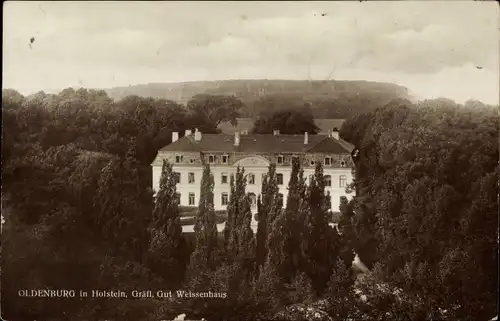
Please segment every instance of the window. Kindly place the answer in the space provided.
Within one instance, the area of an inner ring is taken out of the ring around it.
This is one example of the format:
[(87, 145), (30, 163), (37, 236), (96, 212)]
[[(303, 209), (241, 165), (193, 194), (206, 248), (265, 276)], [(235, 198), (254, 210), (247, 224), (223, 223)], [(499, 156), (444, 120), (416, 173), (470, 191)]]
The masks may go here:
[(228, 174), (226, 173), (222, 173), (221, 176), (221, 184), (228, 184)]
[(332, 160), (331, 157), (325, 157), (324, 162), (325, 165), (330, 166), (332, 164)]
[(315, 165), (315, 161), (313, 160), (310, 161), (310, 166), (314, 166)]
[(299, 157), (297, 156), (292, 156), (292, 164), (295, 162), (299, 162)]
[(176, 200), (178, 205), (182, 204), (181, 203), (181, 195), (180, 193), (176, 193)]
[(183, 160), (183, 156), (181, 155), (176, 155), (175, 160), (176, 163), (181, 163)]
[(181, 174), (178, 172), (174, 172), (175, 180), (175, 181), (177, 184), (181, 182)]
[(255, 175), (251, 173), (249, 174), (248, 175), (248, 184), (252, 184), (251, 185), (255, 184)]
[(310, 174), (308, 177), (309, 181), (310, 184), (311, 182), (314, 178), (314, 174)]
[(341, 188), (345, 188), (347, 185), (347, 177), (344, 175), (340, 175), (339, 180), (339, 187)]
[(277, 184), (279, 185), (283, 185), (283, 174), (279, 173), (278, 173), (276, 177), (277, 177)]
[(255, 194), (254, 193), (250, 193), (248, 194), (250, 199), (251, 209), (255, 209), (257, 206), (257, 198)]
[(325, 186), (327, 187), (331, 187), (332, 185), (331, 176), (329, 175), (325, 175), (324, 178)]
[(209, 163), (210, 164), (216, 163), (215, 162), (215, 156), (213, 155), (209, 155), (208, 159)]
[(189, 161), (192, 165), (195, 161), (195, 159), (190, 159)]
[(221, 194), (221, 204), (224, 205), (228, 205), (228, 193), (225, 192)]
[(189, 205), (195, 205), (195, 194), (193, 193), (189, 193)]
[(190, 184), (194, 184), (195, 182), (195, 174), (193, 172), (189, 172), (188, 175), (188, 183)]
[(278, 207), (281, 207), (282, 208), (284, 204), (283, 199), (283, 194), (279, 193), (277, 196), (277, 199)]
[(346, 167), (346, 163), (343, 159), (343, 161), (341, 161), (340, 166), (342, 167)]
[(277, 161), (278, 164), (281, 165), (284, 163), (284, 156), (280, 156), (282, 155), (278, 156)]
[(222, 163), (227, 164), (228, 162), (228, 157), (229, 159), (228, 155), (223, 155), (222, 158)]

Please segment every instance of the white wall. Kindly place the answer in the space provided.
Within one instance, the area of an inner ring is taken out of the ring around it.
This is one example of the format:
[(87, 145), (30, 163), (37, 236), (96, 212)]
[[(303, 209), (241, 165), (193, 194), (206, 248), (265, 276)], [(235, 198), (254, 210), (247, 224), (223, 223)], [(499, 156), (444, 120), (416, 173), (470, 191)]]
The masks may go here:
[[(198, 205), (200, 190), (200, 186), (203, 168), (198, 166), (186, 166), (174, 165), (173, 170), (181, 174), (181, 181), (177, 186), (177, 190), (181, 195), (181, 205), (188, 206), (189, 193), (195, 193), (195, 206)], [(341, 174), (347, 176), (347, 184), (352, 183), (352, 173), (350, 168), (324, 168), (324, 175), (331, 175), (332, 181), (332, 186), (325, 189), (330, 192), (332, 207), (332, 211), (339, 212), (340, 197), (345, 196), (350, 200), (355, 193), (347, 194), (344, 188), (339, 188), (339, 179)], [(236, 173), (236, 167), (232, 166), (216, 166), (211, 166), (211, 170), (214, 177), (215, 186), (214, 187), (214, 204), (216, 211), (227, 208), (221, 204), (221, 195), (223, 192), (230, 193), (230, 175)], [(268, 166), (245, 166), (245, 174), (253, 173), (255, 176), (255, 185), (247, 184), (247, 193), (253, 193), (259, 196), (261, 187), (263, 174), (267, 174)], [(279, 185), (279, 190), (283, 197), (284, 204), (286, 204), (286, 200), (288, 193), (287, 187), (291, 172), (291, 166), (276, 167), (276, 173), (283, 173), (283, 185)], [(153, 188), (156, 192), (159, 188), (159, 181), (161, 173), (161, 166), (152, 166), (153, 176)], [(314, 174), (314, 168), (305, 168), (304, 173), (307, 183), (309, 175)], [(195, 180), (193, 184), (188, 184), (188, 173), (192, 171), (195, 175)], [(228, 184), (221, 184), (221, 173), (228, 173)], [(255, 212), (256, 208), (252, 210)]]

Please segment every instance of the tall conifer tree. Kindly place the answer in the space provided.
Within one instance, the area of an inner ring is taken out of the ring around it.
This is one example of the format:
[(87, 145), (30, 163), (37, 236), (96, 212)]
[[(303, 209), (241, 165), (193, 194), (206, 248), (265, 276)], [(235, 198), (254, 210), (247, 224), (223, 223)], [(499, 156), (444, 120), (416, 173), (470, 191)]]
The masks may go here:
[(231, 193), (228, 206), (228, 223), (225, 230), (226, 246), (227, 259), (231, 262), (236, 262), (243, 265), (248, 272), (253, 271), (253, 263), (255, 260), (255, 242), (253, 232), (251, 228), (251, 222), (252, 218), (250, 198), (246, 193), (246, 179), (244, 169), (238, 167), (235, 176), (231, 176)]
[(294, 160), (292, 166), (292, 171), (288, 187), (288, 195), (286, 209), (279, 214), (273, 223), (272, 229), (268, 241), (268, 249), (269, 247), (268, 258), (269, 262), (281, 277), (288, 283), (293, 279), (298, 271), (301, 264), (301, 250), (300, 246), (301, 240), (300, 230), (298, 227), (297, 215), (302, 206), (301, 199), (305, 199), (302, 193), (305, 183), (299, 162)]
[(174, 281), (170, 284), (176, 284), (175, 281), (181, 280), (184, 268), (182, 263), (183, 259), (184, 242), (180, 220), (179, 209), (177, 201), (176, 184), (175, 174), (172, 169), (172, 165), (164, 159), (161, 174), (159, 190), (156, 196), (152, 220), (150, 228), (151, 234), (151, 239), (148, 254), (148, 264), (153, 271), (164, 277), (165, 280)]
[(256, 263), (258, 267), (261, 267), (264, 263), (266, 259), (268, 251), (267, 242), (271, 227), (274, 220), (282, 210), (282, 200), (279, 199), (278, 194), (279, 190), (276, 177), (276, 165), (272, 163), (269, 167), (268, 172), (263, 178), (261, 191), (262, 199), (259, 195), (258, 204), (258, 211), (257, 215), (258, 225), (256, 240), (257, 244), (256, 252)]
[(190, 270), (192, 271), (201, 270), (205, 271), (212, 270), (216, 267), (217, 250), (217, 229), (215, 216), (213, 186), (214, 188), (214, 180), (209, 165), (205, 165), (201, 182), (199, 205), (196, 218), (194, 229), (196, 235), (195, 248), (193, 254), (191, 255)]
[(315, 173), (309, 184), (307, 196), (309, 204), (309, 211), (307, 211), (304, 224), (305, 228), (302, 246), (305, 262), (305, 268), (313, 283), (313, 286), (318, 294), (322, 293), (329, 279), (333, 265), (335, 262), (335, 249), (333, 236), (328, 222), (329, 202), (329, 196), (325, 194), (325, 184), (322, 165), (318, 162), (315, 168)]

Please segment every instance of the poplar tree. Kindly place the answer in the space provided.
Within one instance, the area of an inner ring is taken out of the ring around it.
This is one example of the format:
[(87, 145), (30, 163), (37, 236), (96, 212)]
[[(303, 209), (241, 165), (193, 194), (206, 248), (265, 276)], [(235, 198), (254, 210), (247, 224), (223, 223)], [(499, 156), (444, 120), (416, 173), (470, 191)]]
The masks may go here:
[(301, 199), (305, 199), (303, 194), (305, 183), (299, 162), (294, 160), (292, 167), (292, 171), (288, 187), (288, 195), (286, 209), (279, 214), (273, 223), (271, 231), (268, 240), (268, 259), (273, 268), (284, 281), (288, 283), (294, 278), (301, 264), (300, 231), (297, 218), (297, 214), (302, 206)]
[(99, 209), (99, 218), (100, 234), (110, 251), (138, 262), (142, 261), (149, 242), (147, 232), (150, 216), (143, 213), (151, 210), (152, 194), (141, 186), (139, 174), (140, 165), (136, 162), (134, 141), (132, 140), (132, 146), (125, 157), (118, 160), (112, 160), (102, 169), (94, 202), (95, 206)]
[(244, 169), (241, 169), (238, 165), (236, 175), (231, 175), (230, 182), (230, 194), (227, 208), (228, 218), (224, 232), (226, 247), (226, 251), (229, 260), (234, 260), (238, 254), (239, 234), (240, 234), (238, 230), (242, 227), (242, 215), (241, 211), (243, 210), (242, 206), (244, 201), (246, 185), (246, 179), (244, 175)]
[(190, 271), (207, 271), (212, 270), (216, 267), (217, 249), (217, 230), (214, 206), (214, 196), (213, 192), (214, 184), (214, 179), (210, 169), (209, 165), (205, 165), (202, 177), (201, 183), (199, 204), (194, 229), (196, 237), (194, 251), (191, 256), (190, 267)]
[(342, 243), (342, 247), (340, 250), (339, 255), (343, 261), (346, 266), (351, 266), (355, 255), (354, 256), (355, 237), (353, 224), (354, 214), (354, 200), (349, 201), (344, 195), (340, 200), (340, 204), (339, 208), (341, 215), (340, 220), (338, 225), (339, 237)]
[(251, 228), (252, 213), (251, 212), (251, 201), (249, 195), (246, 194), (246, 179), (244, 169), (238, 167), (235, 176), (231, 175), (231, 193), (228, 205), (228, 222), (225, 229), (226, 249), (227, 257), (230, 262), (236, 262), (240, 264), (249, 272), (253, 271), (253, 265), (255, 253), (255, 242), (253, 232)]
[(180, 223), (179, 206), (176, 195), (176, 178), (171, 165), (165, 159), (163, 162), (159, 190), (155, 198), (152, 221), (150, 227), (151, 239), (148, 254), (148, 266), (155, 272), (160, 275), (173, 284), (177, 281), (182, 279), (183, 269), (183, 259), (184, 239), (182, 235), (182, 228)]
[(249, 195), (245, 195), (242, 199), (242, 204), (240, 205), (241, 211), (241, 224), (238, 230), (238, 240), (239, 238), (238, 247), (238, 261), (241, 262), (244, 272), (245, 270), (246, 280), (249, 280), (255, 271), (256, 239), (255, 241), (254, 233), (251, 227), (252, 216), (251, 207), (251, 200)]
[(263, 178), (261, 191), (262, 199), (259, 194), (257, 205), (258, 205), (257, 219), (258, 223), (256, 240), (257, 244), (256, 249), (256, 261), (257, 267), (261, 267), (264, 263), (266, 259), (268, 251), (267, 242), (271, 226), (275, 219), (282, 210), (282, 206), (281, 201), (278, 197), (279, 188), (278, 188), (276, 176), (276, 165), (272, 163), (269, 167), (268, 172)]
[(315, 169), (315, 173), (310, 182), (307, 193), (307, 198), (309, 205), (309, 210), (306, 212), (304, 224), (304, 232), (302, 244), (301, 243), (304, 257), (305, 268), (313, 283), (314, 288), (318, 295), (322, 293), (327, 282), (328, 282), (335, 259), (335, 252), (334, 241), (331, 229), (328, 223), (329, 200), (329, 196), (325, 194), (325, 185), (322, 164), (317, 162)]

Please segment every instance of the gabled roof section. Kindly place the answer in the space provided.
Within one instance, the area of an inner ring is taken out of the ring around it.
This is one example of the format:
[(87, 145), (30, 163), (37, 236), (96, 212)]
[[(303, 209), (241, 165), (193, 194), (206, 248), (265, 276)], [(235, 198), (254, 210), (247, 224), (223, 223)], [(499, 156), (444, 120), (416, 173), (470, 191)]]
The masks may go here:
[(352, 152), (353, 147), (349, 146), (350, 144), (345, 141), (341, 139), (337, 140), (337, 139), (326, 136), (324, 136), (325, 138), (307, 151), (310, 153), (319, 153), (342, 154), (346, 154)]
[(262, 135), (256, 134), (244, 135), (240, 135), (240, 142), (239, 146), (234, 146), (234, 135), (218, 134), (203, 134), (201, 139), (198, 143), (194, 139), (194, 135), (185, 136), (174, 142), (164, 147), (159, 151), (184, 152), (228, 152), (263, 153), (337, 153), (342, 154), (351, 152), (353, 147), (352, 145), (342, 140), (337, 140), (326, 135), (308, 135), (308, 144), (304, 144), (304, 135), (276, 135), (268, 134)]

